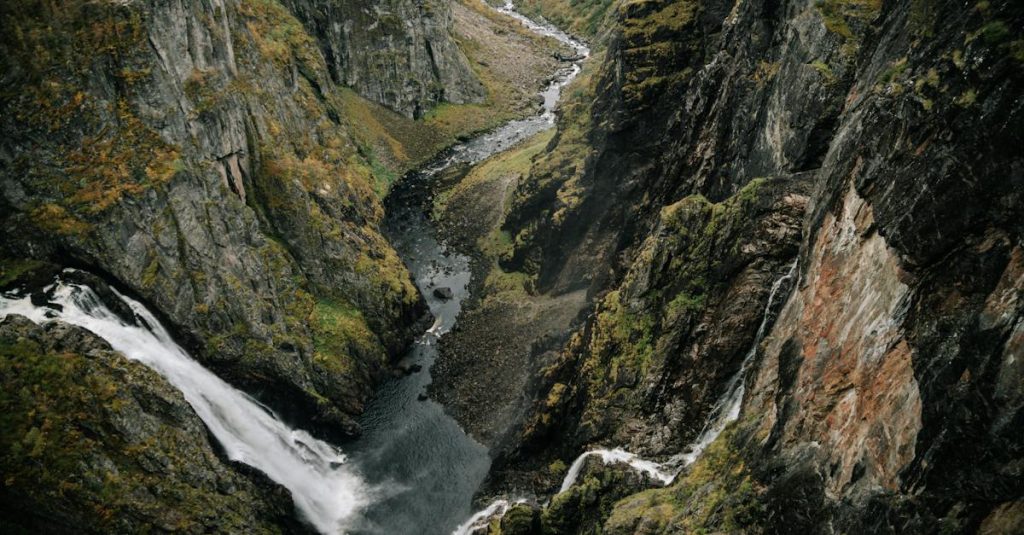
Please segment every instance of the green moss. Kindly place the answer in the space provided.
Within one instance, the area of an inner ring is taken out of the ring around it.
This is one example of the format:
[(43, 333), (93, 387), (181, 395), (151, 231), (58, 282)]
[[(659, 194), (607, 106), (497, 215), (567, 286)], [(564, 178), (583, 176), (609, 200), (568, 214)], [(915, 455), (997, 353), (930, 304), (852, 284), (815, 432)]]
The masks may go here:
[(876, 18), (881, 8), (881, 0), (818, 0), (815, 5), (821, 16), (827, 30), (840, 36), (844, 42), (840, 52), (849, 60), (859, 49), (864, 27)]
[(769, 62), (762, 60), (759, 63), (753, 75), (753, 79), (759, 86), (763, 86), (772, 80), (777, 74), (781, 67), (781, 62)]
[[(138, 425), (142, 409), (136, 399), (148, 388), (163, 388), (156, 373), (116, 355), (83, 355), (46, 349), (32, 338), (6, 335), (0, 336), (0, 452), (0, 470), (5, 501), (0, 508), (6, 521), (26, 516), (18, 507), (30, 508), (42, 518), (75, 518), (77, 528), (90, 532), (129, 532), (157, 524), (175, 532), (267, 531), (264, 525), (254, 524), (251, 508), (255, 497), (240, 487), (231, 496), (220, 492), (206, 480), (199, 480), (193, 467), (202, 451), (202, 438), (184, 436), (185, 432), (171, 424)], [(213, 518), (198, 512), (210, 506), (218, 512)], [(206, 461), (216, 462), (211, 450)]]
[(560, 459), (557, 459), (549, 464), (547, 468), (550, 475), (554, 477), (560, 477), (565, 474), (568, 469), (568, 467), (566, 463)]
[(491, 530), (488, 535), (534, 535), (539, 533), (539, 519), (536, 510), (526, 504), (515, 504), (501, 518), (497, 531)]
[(368, 326), (361, 311), (349, 303), (337, 301), (317, 301), (312, 319), (315, 349), (314, 361), (337, 374), (350, 372), (354, 369), (356, 356), (375, 355), (383, 361), (384, 357), (378, 340)]
[[(584, 355), (579, 374), (586, 379), (585, 393), (587, 401), (583, 422), (602, 427), (603, 432), (613, 432), (622, 422), (617, 413), (643, 401), (633, 389), (670, 356), (673, 337), (665, 334), (682, 332), (699, 322), (707, 307), (714, 305), (709, 296), (723, 295), (722, 261), (738, 255), (739, 239), (756, 220), (752, 217), (768, 179), (756, 178), (725, 201), (714, 203), (699, 195), (690, 196), (664, 208), (661, 213), (659, 230), (638, 251), (634, 269), (629, 272), (618, 289), (607, 294), (600, 303), (589, 337), (567, 352)], [(651, 266), (659, 266), (653, 280), (649, 279)], [(542, 414), (553, 412), (549, 407)]]
[(819, 60), (814, 61), (809, 64), (820, 74), (826, 83), (833, 83), (835, 80), (835, 76), (831, 68), (828, 64), (824, 62)]
[(65, 234), (84, 235), (89, 217), (107, 209), (125, 195), (134, 195), (168, 181), (179, 168), (178, 149), (165, 143), (155, 131), (143, 125), (125, 99), (111, 101), (108, 95), (100, 98), (83, 89), (92, 86), (96, 71), (109, 72), (124, 84), (119, 93), (125, 97), (133, 92), (135, 86), (148, 78), (145, 12), (130, 3), (71, 1), (59, 3), (20, 0), (0, 8), (6, 30), (1, 37), (5, 52), (18, 68), (11, 71), (17, 83), (7, 85), (1, 97), (19, 130), (43, 138), (59, 135), (66, 139), (50, 153), (38, 151), (19, 156), (15, 163), (36, 198), (49, 199), (50, 207), (42, 203), (34, 208), (33, 218), (41, 228)]
[(966, 108), (972, 106), (976, 102), (977, 98), (977, 94), (976, 90), (972, 88), (968, 88), (955, 99), (955, 103), (959, 106)]
[(28, 259), (18, 259), (0, 258), (0, 289), (19, 279), (23, 275), (36, 269), (44, 265), (44, 263), (36, 260)]
[(598, 37), (613, 24), (612, 15), (618, 0), (526, 0), (516, 3), (518, 10), (529, 16), (540, 16), (552, 22), (557, 26), (568, 30), (573, 34), (591, 37)]
[(264, 58), (281, 67), (285, 67), (294, 63), (302, 67), (324, 71), (325, 67), (322, 56), (315, 41), (305, 30), (300, 22), (277, 0), (242, 0), (238, 6), (238, 12), (244, 19), (245, 23), (257, 45), (259, 51)]
[(760, 499), (764, 489), (749, 472), (743, 458), (733, 444), (734, 432), (732, 428), (723, 433), (683, 475), (678, 478), (670, 487), (645, 491), (626, 498), (616, 503), (604, 527), (607, 534), (631, 534), (642, 525), (645, 533), (653, 534), (686, 533), (726, 533), (757, 532), (757, 524), (764, 514), (764, 507)]
[(895, 81), (908, 69), (908, 59), (905, 56), (891, 63), (887, 69), (880, 74), (877, 83), (884, 85)]
[(987, 23), (978, 30), (974, 35), (982, 37), (987, 44), (992, 45), (1000, 44), (1010, 39), (1013, 35), (1006, 23), (1000, 20), (994, 20)]
[(691, 27), (700, 8), (700, 3), (693, 0), (633, 0), (623, 3), (620, 9), (620, 24), (623, 42), (623, 52), (625, 81), (622, 85), (623, 98), (635, 109), (641, 109), (651, 104), (668, 88), (690, 77), (693, 69), (687, 63), (691, 55), (695, 55), (701, 44)]
[[(434, 199), (434, 212), (436, 216), (442, 215), (446, 209), (446, 204), (450, 199), (461, 198), (470, 190), (479, 185), (486, 184), (494, 184), (511, 177), (518, 180), (529, 175), (533, 160), (547, 147), (554, 134), (554, 130), (546, 130), (522, 142), (517, 146), (510, 150), (502, 152), (473, 167), (471, 171), (452, 188)], [(500, 240), (505, 238), (495, 237)]]
[(694, 296), (684, 291), (677, 294), (667, 306), (667, 314), (669, 321), (677, 319), (687, 313), (696, 313), (702, 311), (705, 305), (706, 295), (700, 295)]

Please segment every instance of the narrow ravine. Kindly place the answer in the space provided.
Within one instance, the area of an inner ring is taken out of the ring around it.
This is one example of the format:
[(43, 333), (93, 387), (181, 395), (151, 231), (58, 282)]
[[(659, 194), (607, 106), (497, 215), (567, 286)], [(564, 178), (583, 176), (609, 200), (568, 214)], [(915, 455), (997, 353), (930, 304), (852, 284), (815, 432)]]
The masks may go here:
[(436, 319), (432, 328), (417, 340), (401, 367), (419, 370), (409, 376), (393, 379), (383, 384), (369, 404), (361, 422), (365, 435), (346, 448), (358, 470), (379, 494), (365, 512), (365, 522), (358, 526), (358, 533), (447, 535), (472, 515), (472, 498), (486, 476), (491, 462), (487, 449), (466, 434), (439, 404), (425, 397), (432, 363), (436, 360), (438, 339), (454, 327), (463, 304), (469, 296), (470, 260), (439, 241), (435, 226), (429, 217), (433, 179), (452, 165), (472, 165), (512, 147), (524, 140), (555, 125), (555, 110), (563, 87), (580, 73), (580, 61), (589, 55), (587, 46), (550, 25), (533, 21), (519, 14), (510, 2), (497, 10), (513, 17), (535, 33), (552, 37), (575, 49), (578, 60), (567, 64), (542, 92), (544, 106), (537, 115), (513, 121), (453, 147), (421, 169), (400, 179), (386, 201), (385, 234), (406, 264)]

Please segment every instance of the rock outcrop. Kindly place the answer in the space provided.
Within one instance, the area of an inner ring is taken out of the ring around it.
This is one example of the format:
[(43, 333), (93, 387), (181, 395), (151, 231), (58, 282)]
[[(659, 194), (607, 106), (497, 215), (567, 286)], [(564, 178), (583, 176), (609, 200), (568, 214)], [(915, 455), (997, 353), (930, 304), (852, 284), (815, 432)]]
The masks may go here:
[[(653, 458), (668, 459), (695, 438), (745, 353), (755, 351), (740, 419), (672, 486), (625, 498), (601, 514), (606, 533), (748, 532), (1010, 533), (1021, 526), (1022, 473), (1021, 293), (1024, 119), (1020, 95), (1024, 86), (1024, 10), (1014, 2), (735, 1), (623, 1), (591, 94), (578, 90), (546, 155), (536, 158), (530, 179), (521, 183), (505, 228), (516, 238), (504, 265), (535, 275), (539, 290), (557, 294), (585, 286), (599, 300), (591, 317), (547, 368), (517, 454), (506, 460), (505, 469), (532, 467), (538, 492), (551, 491), (559, 471), (547, 467), (553, 459), (569, 460), (591, 444), (623, 446)], [(753, 346), (771, 285), (797, 260), (797, 281), (770, 312), (764, 343)]]
[[(411, 115), (412, 107), (477, 98), (479, 86), (448, 33), (451, 20), (445, 2), (380, 6), (373, 4), (263, 0), (206, 0), (199, 2), (43, 2), (29, 0), (4, 4), (0, 93), (0, 174), (4, 257), (42, 259), (97, 271), (127, 286), (159, 311), (205, 364), (290, 417), (334, 435), (357, 432), (354, 419), (389, 358), (408, 344), (411, 325), (425, 308), (402, 263), (377, 229), (383, 213), (378, 195), (388, 187), (370, 151), (358, 142), (344, 110), (353, 97), (340, 82)], [(356, 59), (353, 46), (405, 58), (372, 70), (382, 60), (371, 53)], [(338, 17), (359, 13), (358, 30), (335, 33)]]
[(485, 95), (484, 88), (475, 77), (462, 53), (451, 38), (452, 10), (448, 0), (389, 0), (371, 3), (358, 1), (326, 2), (311, 0), (284, 0), (284, 4), (301, 20), (309, 33), (317, 38), (333, 81), (353, 88), (361, 95), (416, 119), (441, 102), (460, 103), (481, 102)]
[(58, 323), (39, 326), (20, 316), (11, 316), (0, 322), (0, 364), (2, 383), (0, 402), (4, 408), (0, 430), (0, 466), (5, 479), (0, 488), (0, 527), (6, 533), (100, 533), (153, 531), (191, 533), (232, 532), (261, 533), (308, 532), (294, 517), (289, 493), (252, 469), (240, 469), (218, 454), (203, 424), (180, 393), (152, 370), (111, 350), (107, 343), (83, 329)]

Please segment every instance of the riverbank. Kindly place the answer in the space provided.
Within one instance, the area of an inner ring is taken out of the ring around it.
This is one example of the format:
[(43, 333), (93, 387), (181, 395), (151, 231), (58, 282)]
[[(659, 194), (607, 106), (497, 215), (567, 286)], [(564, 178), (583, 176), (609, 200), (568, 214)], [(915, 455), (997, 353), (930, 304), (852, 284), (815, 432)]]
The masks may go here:
[(464, 104), (442, 103), (429, 110), (419, 119), (409, 118), (360, 97), (352, 91), (343, 92), (340, 105), (363, 153), (374, 163), (375, 186), (380, 195), (386, 195), (392, 184), (406, 173), (419, 168), (453, 145), (484, 133), (510, 121), (524, 119), (540, 113), (542, 102), (537, 93), (565, 63), (556, 58), (572, 53), (572, 49), (554, 38), (529, 31), (515, 20), (478, 0), (463, 0), (452, 3), (453, 35), (455, 42), (468, 60), (473, 72), (483, 85), (486, 95), (483, 102)]
[(521, 421), (530, 377), (536, 372), (545, 351), (559, 346), (576, 316), (586, 303), (585, 292), (581, 291), (556, 296), (536, 294), (526, 274), (503, 271), (497, 262), (510, 242), (500, 229), (510, 197), (518, 183), (528, 174), (532, 158), (543, 150), (554, 134), (553, 128), (539, 134), (469, 170), (454, 171), (437, 183), (433, 213), (442, 237), (471, 259), (472, 279), (470, 300), (466, 303), (459, 324), (440, 344), (440, 357), (434, 367), (435, 380), (429, 391), (474, 437), (492, 449), (492, 456), (499, 456), (505, 445), (504, 437)]

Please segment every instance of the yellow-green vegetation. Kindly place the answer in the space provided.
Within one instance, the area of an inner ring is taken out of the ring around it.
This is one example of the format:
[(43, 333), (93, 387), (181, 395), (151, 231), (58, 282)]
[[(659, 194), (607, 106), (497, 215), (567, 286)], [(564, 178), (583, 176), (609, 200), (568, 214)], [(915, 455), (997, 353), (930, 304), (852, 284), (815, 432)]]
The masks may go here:
[(622, 0), (525, 0), (516, 3), (517, 9), (528, 16), (540, 16), (550, 21), (560, 28), (566, 29), (573, 34), (593, 38), (601, 38), (604, 32), (613, 25), (616, 6)]
[(684, 66), (691, 53), (699, 45), (691, 26), (701, 5), (695, 0), (629, 0), (620, 6), (620, 23), (623, 40), (623, 58), (627, 65), (622, 89), (624, 98), (636, 106), (643, 106), (661, 93), (670, 83), (686, 79), (692, 71)]
[(955, 100), (956, 104), (962, 107), (969, 107), (973, 105), (977, 100), (977, 94), (976, 90), (972, 88), (968, 88), (958, 96)]
[(337, 374), (352, 372), (354, 365), (353, 359), (373, 356), (381, 362), (385, 359), (381, 345), (365, 321), (362, 312), (349, 303), (340, 301), (317, 301), (311, 321), (314, 335), (314, 362)]
[(542, 534), (602, 534), (602, 524), (619, 500), (638, 490), (636, 477), (631, 469), (612, 465), (604, 466), (595, 462), (571, 488), (554, 496), (547, 507), (541, 512)]
[[(486, 90), (486, 100), (477, 104), (462, 104), (442, 103), (426, 113), (423, 122), (444, 140), (452, 140), (456, 137), (490, 129), (512, 119), (524, 117), (535, 113), (534, 100), (538, 87), (522, 87), (522, 81), (515, 78), (515, 74), (505, 72), (504, 64), (510, 59), (495, 56), (504, 48), (495, 47), (495, 43), (482, 42), (486, 37), (468, 32), (463, 32), (456, 28), (456, 42), (467, 58), (475, 74)], [(510, 32), (530, 43), (536, 54), (545, 56), (559, 45), (554, 40), (534, 34), (520, 24), (484, 5), (482, 0), (462, 0), (462, 5), (487, 21), (497, 35)], [(522, 73), (528, 76), (535, 75), (539, 81), (551, 72), (540, 72)]]
[[(556, 201), (552, 208), (552, 221), (557, 225), (563, 223), (565, 218), (581, 201), (582, 188), (580, 182), (585, 173), (588, 160), (595, 152), (587, 137), (593, 125), (591, 113), (597, 84), (596, 66), (603, 63), (603, 54), (598, 54), (584, 66), (582, 72), (563, 92), (564, 97), (560, 104), (560, 117), (556, 133), (548, 148), (535, 157), (530, 172), (512, 200), (513, 204), (528, 202), (536, 192), (555, 189)], [(533, 225), (521, 229), (512, 239), (513, 248), (533, 243), (533, 236), (537, 230)]]
[[(192, 436), (175, 421), (147, 422), (135, 398), (140, 390), (155, 388), (167, 395), (176, 395), (154, 372), (114, 354), (100, 356), (48, 350), (30, 338), (5, 334), (0, 339), (0, 454), (5, 501), (0, 507), (6, 521), (28, 516), (18, 508), (28, 508), (41, 517), (78, 518), (80, 530), (100, 532), (124, 532), (155, 525), (182, 532), (253, 530), (250, 508), (256, 508), (253, 494), (242, 488), (228, 496), (196, 475), (204, 469), (199, 463), (217, 462), (211, 450), (203, 459), (202, 434)], [(195, 512), (210, 507), (217, 511), (216, 519)], [(181, 411), (191, 414), (181, 399)]]
[(762, 87), (772, 80), (778, 73), (781, 67), (781, 62), (769, 62), (762, 60), (759, 63), (752, 77), (759, 87)]
[(238, 14), (245, 18), (245, 23), (256, 43), (261, 55), (282, 68), (294, 63), (301, 67), (325, 69), (324, 61), (315, 41), (305, 30), (299, 21), (277, 0), (241, 0), (238, 5)]
[[(455, 39), (487, 92), (485, 102), (464, 104), (442, 103), (427, 111), (422, 118), (414, 120), (396, 113), (361, 97), (351, 90), (342, 88), (328, 99), (341, 111), (341, 115), (369, 163), (376, 181), (375, 188), (382, 196), (398, 176), (426, 160), (464, 136), (488, 130), (507, 121), (534, 113), (533, 101), (536, 88), (530, 87), (526, 92), (510, 81), (502, 66), (503, 57), (492, 57), (492, 48), (468, 35), (457, 33)], [(483, 5), (482, 0), (464, 0), (461, 4), (504, 31), (513, 32), (533, 42), (540, 55), (546, 54), (545, 49), (556, 47), (554, 42), (537, 36), (516, 23), (510, 23), (508, 18)]]
[[(440, 215), (444, 213), (450, 199), (458, 198), (468, 193), (471, 189), (485, 184), (500, 187), (500, 183), (511, 177), (515, 181), (529, 175), (534, 158), (543, 151), (554, 135), (554, 130), (547, 130), (523, 142), (513, 149), (499, 153), (476, 166), (461, 180), (452, 188), (444, 192), (434, 200), (434, 215)], [(507, 209), (507, 204), (502, 210), (503, 214)]]
[(826, 63), (820, 60), (816, 60), (808, 64), (820, 74), (826, 83), (835, 83), (836, 78), (830, 66)]
[(504, 216), (508, 211), (511, 200), (511, 192), (520, 181), (528, 177), (535, 158), (543, 152), (554, 135), (554, 130), (546, 130), (521, 143), (515, 148), (499, 153), (476, 166), (454, 186), (438, 195), (434, 202), (434, 216), (443, 220), (447, 215), (449, 203), (455, 202), (461, 205), (468, 203), (479, 205), (483, 203), (492, 207), (496, 216), (487, 228), (479, 229), (480, 235), (476, 242), (477, 249), (489, 260), (491, 267), (484, 282), (486, 299), (508, 299), (519, 301), (533, 288), (533, 278), (526, 273), (505, 271), (498, 265), (499, 261), (507, 258), (511, 254), (513, 243), (509, 234), (501, 229)]
[(632, 534), (643, 525), (643, 532), (653, 535), (675, 533), (749, 533), (757, 531), (758, 520), (763, 517), (764, 508), (759, 498), (764, 489), (750, 474), (743, 459), (733, 443), (735, 436), (734, 427), (722, 434), (684, 474), (669, 487), (645, 491), (626, 498), (616, 503), (604, 526), (605, 534)]
[(414, 304), (418, 299), (418, 291), (412, 282), (404, 263), (386, 240), (378, 234), (369, 236), (366, 249), (358, 255), (353, 272), (371, 281), (371, 286), (382, 289), (381, 298), (397, 297), (399, 301), (407, 305)]
[(820, 13), (826, 28), (831, 32), (840, 36), (844, 42), (840, 50), (846, 59), (851, 59), (856, 53), (860, 45), (864, 27), (872, 22), (879, 14), (881, 7), (881, 0), (818, 0), (815, 5)]
[(532, 507), (527, 504), (515, 504), (499, 519), (496, 520), (490, 525), (486, 535), (529, 535), (538, 533), (540, 528), (536, 512)]
[(587, 378), (589, 392), (593, 398), (598, 399), (614, 395), (614, 392), (605, 391), (617, 383), (620, 374), (628, 372), (641, 377), (647, 372), (654, 357), (656, 320), (652, 314), (631, 310), (622, 301), (620, 291), (612, 291), (604, 298), (599, 307), (588, 351), (601, 358), (588, 360), (583, 368), (582, 375)]
[(979, 40), (988, 46), (999, 50), (1006, 55), (1018, 62), (1024, 62), (1024, 35), (1019, 24), (1015, 25), (997, 17), (987, 0), (983, 0), (976, 3), (975, 8), (982, 16), (984, 22), (980, 27), (965, 36), (965, 45)]
[(108, 208), (126, 195), (134, 195), (164, 183), (184, 167), (177, 148), (168, 144), (139, 120), (125, 99), (103, 101), (80, 89), (97, 68), (109, 70), (123, 82), (125, 92), (148, 77), (149, 69), (140, 59), (147, 46), (140, 11), (118, 3), (77, 0), (60, 3), (27, 0), (4, 4), (0, 11), (4, 27), (10, 29), (0, 39), (18, 83), (10, 85), (0, 97), (4, 108), (13, 112), (22, 129), (44, 136), (71, 135), (71, 139), (57, 145), (55, 153), (46, 158), (26, 154), (16, 159), (15, 170), (44, 193), (37, 197), (54, 199), (49, 203), (41, 200), (30, 215), (42, 229), (63, 234), (81, 235), (88, 230), (87, 218)]
[(30, 259), (16, 259), (0, 258), (0, 288), (12, 283), (24, 274), (40, 267), (44, 263)]
[[(584, 355), (579, 376), (585, 377), (588, 407), (583, 419), (585, 424), (605, 422), (618, 425), (607, 411), (633, 402), (633, 389), (636, 383), (667, 357), (668, 349), (662, 345), (670, 342), (672, 337), (663, 336), (667, 330), (684, 328), (697, 320), (708, 305), (708, 295), (717, 295), (717, 273), (724, 257), (737, 254), (740, 243), (736, 233), (747, 224), (765, 179), (754, 179), (729, 199), (715, 204), (698, 195), (687, 197), (663, 209), (660, 215), (660, 229), (656, 237), (645, 242), (638, 253), (634, 266), (618, 289), (609, 293), (601, 300), (589, 339), (574, 339), (567, 355), (575, 353)], [(664, 266), (658, 270), (666, 274), (663, 279), (650, 282), (643, 295), (636, 295), (635, 279), (643, 276), (652, 265)], [(539, 423), (544, 424), (542, 414)]]

